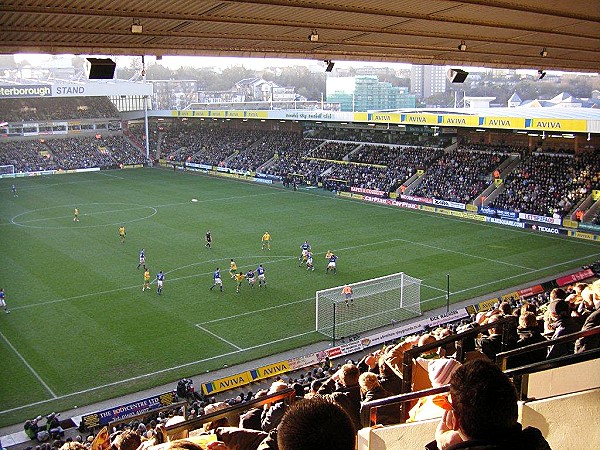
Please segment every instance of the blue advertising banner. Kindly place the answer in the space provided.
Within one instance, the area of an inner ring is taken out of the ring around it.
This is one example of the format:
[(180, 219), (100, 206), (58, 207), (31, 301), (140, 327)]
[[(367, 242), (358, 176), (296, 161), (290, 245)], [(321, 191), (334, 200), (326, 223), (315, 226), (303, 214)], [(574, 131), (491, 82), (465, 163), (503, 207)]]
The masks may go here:
[(106, 425), (113, 421), (131, 417), (175, 403), (175, 396), (174, 392), (168, 392), (159, 395), (139, 400), (138, 401), (82, 416), (82, 422), (85, 427), (89, 429), (95, 428)]

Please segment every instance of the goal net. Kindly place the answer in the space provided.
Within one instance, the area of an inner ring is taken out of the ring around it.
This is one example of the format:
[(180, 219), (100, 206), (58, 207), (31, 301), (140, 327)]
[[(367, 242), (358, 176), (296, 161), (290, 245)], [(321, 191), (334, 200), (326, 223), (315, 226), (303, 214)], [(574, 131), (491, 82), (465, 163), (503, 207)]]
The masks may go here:
[(367, 280), (349, 285), (352, 291), (349, 295), (343, 292), (344, 286), (337, 287), (316, 292), (316, 331), (335, 340), (355, 335), (364, 331), (378, 328), (421, 315), (420, 296), (420, 288), (422, 280), (409, 276), (402, 272), (382, 277)]
[(15, 170), (14, 165), (0, 165), (0, 178), (14, 178), (15, 176)]

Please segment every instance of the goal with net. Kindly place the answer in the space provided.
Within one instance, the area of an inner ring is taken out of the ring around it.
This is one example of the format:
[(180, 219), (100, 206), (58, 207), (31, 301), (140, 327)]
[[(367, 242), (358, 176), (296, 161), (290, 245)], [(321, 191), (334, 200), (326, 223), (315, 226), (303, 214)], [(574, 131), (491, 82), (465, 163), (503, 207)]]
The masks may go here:
[(362, 332), (386, 326), (421, 315), (420, 296), (420, 288), (422, 280), (409, 276), (402, 272), (348, 285), (351, 289), (351, 293), (343, 293), (349, 290), (343, 286), (322, 290), (316, 292), (316, 331), (335, 340), (353, 336)]
[(14, 165), (0, 165), (0, 178), (14, 178), (15, 176), (15, 170)]

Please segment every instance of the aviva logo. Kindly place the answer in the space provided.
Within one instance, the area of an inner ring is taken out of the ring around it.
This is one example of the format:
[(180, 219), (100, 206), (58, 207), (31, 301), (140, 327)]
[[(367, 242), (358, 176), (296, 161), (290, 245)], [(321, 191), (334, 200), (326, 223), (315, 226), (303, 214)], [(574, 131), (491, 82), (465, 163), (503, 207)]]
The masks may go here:
[(246, 382), (246, 378), (241, 375), (237, 375), (239, 376), (228, 377), (230, 378), (219, 380), (218, 383), (217, 388), (220, 390), (224, 390), (230, 388), (245, 384)]
[(373, 116), (373, 120), (384, 121), (390, 121), (392, 116), (388, 115), (374, 114)]
[(544, 121), (537, 121), (534, 125), (540, 128), (553, 129), (560, 129), (562, 128), (562, 124), (560, 122)]
[(408, 116), (407, 119), (408, 122), (417, 123), (426, 123), (427, 121), (428, 120), (424, 117), (420, 116)]
[(491, 126), (511, 127), (511, 121), (508, 119), (490, 119), (488, 125)]
[(261, 378), (264, 377), (269, 377), (280, 373), (285, 372), (289, 369), (288, 365), (284, 363), (280, 363), (282, 364), (276, 364), (266, 367), (265, 367), (260, 370), (261, 374)]
[(446, 123), (450, 125), (466, 125), (466, 123), (467, 123), (465, 118), (447, 118)]

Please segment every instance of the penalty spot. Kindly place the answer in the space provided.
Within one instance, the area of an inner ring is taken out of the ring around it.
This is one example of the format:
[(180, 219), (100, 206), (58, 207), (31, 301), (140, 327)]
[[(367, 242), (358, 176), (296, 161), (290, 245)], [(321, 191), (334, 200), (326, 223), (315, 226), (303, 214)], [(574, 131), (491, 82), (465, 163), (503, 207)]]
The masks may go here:
[(198, 199), (194, 198), (193, 199), (192, 197), (191, 202), (198, 202)]

